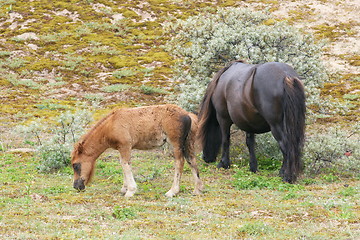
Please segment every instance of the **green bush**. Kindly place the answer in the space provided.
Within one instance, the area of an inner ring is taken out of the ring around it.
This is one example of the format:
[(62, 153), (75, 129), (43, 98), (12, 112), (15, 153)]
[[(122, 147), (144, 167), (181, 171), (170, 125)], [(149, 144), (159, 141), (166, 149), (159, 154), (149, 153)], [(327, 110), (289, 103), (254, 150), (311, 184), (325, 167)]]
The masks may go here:
[[(31, 123), (27, 126), (20, 126), (19, 131), (25, 134), (26, 141), (33, 143), (36, 147), (41, 161), (38, 167), (39, 171), (47, 173), (56, 171), (70, 164), (70, 155), (73, 145), (84, 132), (85, 127), (92, 121), (92, 114), (86, 110), (80, 110), (74, 113), (68, 111), (62, 114), (56, 119), (56, 123), (50, 126), (45, 119), (40, 119)], [(29, 141), (30, 138), (33, 141)]]
[(119, 206), (115, 206), (113, 212), (112, 216), (115, 218), (123, 221), (128, 219), (132, 219), (136, 218), (137, 214), (135, 210), (135, 209), (130, 207), (126, 208)]
[(136, 75), (136, 72), (132, 71), (134, 70), (129, 69), (126, 69), (122, 70), (118, 70), (114, 72), (113, 71), (113, 76), (118, 79), (120, 79), (124, 77), (130, 77)]
[(209, 9), (198, 15), (191, 17), (186, 20), (179, 20), (166, 26), (167, 33), (174, 34), (165, 47), (178, 61), (174, 69), (174, 80), (180, 81), (180, 94), (176, 100), (188, 110), (196, 110), (200, 102), (208, 82), (210, 81), (215, 72), (231, 61), (241, 59), (253, 64), (275, 61), (288, 63), (305, 79), (305, 83), (308, 93), (308, 103), (313, 104), (318, 104), (319, 93), (318, 89), (327, 78), (321, 58), (321, 45), (314, 43), (313, 37), (309, 34), (305, 34), (284, 22), (275, 21), (270, 14), (241, 8), (220, 8), (214, 13), (209, 13)]
[(128, 89), (131, 88), (131, 85), (125, 84), (112, 84), (114, 85), (110, 85), (102, 87), (101, 90), (108, 93), (116, 92), (120, 92)]
[(325, 169), (333, 169), (340, 173), (360, 173), (360, 124), (356, 124), (349, 130), (338, 127), (332, 127), (325, 130), (321, 129), (315, 132), (309, 132), (305, 144), (303, 157), (305, 162), (305, 173), (312, 175), (321, 173)]
[(147, 95), (158, 94), (168, 94), (169, 92), (164, 89), (162, 89), (150, 86), (145, 85), (141, 85), (139, 88), (139, 89), (142, 93)]

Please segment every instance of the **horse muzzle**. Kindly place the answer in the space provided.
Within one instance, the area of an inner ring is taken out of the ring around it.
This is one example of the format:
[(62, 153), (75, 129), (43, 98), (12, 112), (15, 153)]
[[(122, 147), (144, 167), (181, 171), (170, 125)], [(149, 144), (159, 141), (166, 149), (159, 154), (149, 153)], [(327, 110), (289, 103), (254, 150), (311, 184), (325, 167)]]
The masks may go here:
[(85, 180), (81, 178), (77, 179), (76, 179), (73, 184), (73, 186), (76, 190), (81, 191), (85, 189)]

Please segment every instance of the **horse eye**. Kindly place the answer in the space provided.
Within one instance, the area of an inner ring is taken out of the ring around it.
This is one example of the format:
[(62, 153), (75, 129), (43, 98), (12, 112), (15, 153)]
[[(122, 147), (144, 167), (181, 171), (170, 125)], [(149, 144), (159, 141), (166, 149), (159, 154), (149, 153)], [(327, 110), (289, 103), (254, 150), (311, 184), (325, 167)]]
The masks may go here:
[(73, 166), (74, 171), (79, 175), (81, 174), (81, 163), (74, 163)]

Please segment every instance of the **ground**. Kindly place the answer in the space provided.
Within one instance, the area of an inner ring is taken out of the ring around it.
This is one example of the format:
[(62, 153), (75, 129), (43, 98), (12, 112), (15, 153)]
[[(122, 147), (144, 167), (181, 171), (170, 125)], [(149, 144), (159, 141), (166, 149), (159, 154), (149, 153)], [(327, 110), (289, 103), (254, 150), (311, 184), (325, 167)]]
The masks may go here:
[[(173, 17), (184, 19), (209, 6), (239, 6), (261, 10), (268, 9), (276, 18), (284, 20), (306, 32), (312, 32), (318, 41), (326, 41), (324, 62), (328, 68), (330, 80), (324, 84), (322, 91), (323, 96), (331, 96), (350, 105), (349, 111), (339, 118), (320, 119), (307, 128), (312, 129), (321, 126), (326, 130), (328, 124), (341, 124), (351, 129), (360, 117), (360, 51), (360, 7), (357, 0), (281, 1), (274, 0), (260, 1), (163, 1), (159, 0), (137, 1), (57, 1), (53, 4), (43, 1), (3, 0), (0, 4), (0, 93), (1, 97), (0, 114), (0, 238), (5, 239), (357, 239), (360, 234), (360, 221), (359, 196), (360, 182), (358, 174), (340, 175), (330, 169), (316, 176), (303, 175), (296, 185), (283, 184), (277, 176), (279, 161), (275, 164), (260, 162), (260, 173), (254, 175), (248, 171), (246, 153), (244, 158), (239, 158), (236, 150), (232, 152), (233, 166), (230, 170), (218, 170), (215, 164), (205, 164), (198, 155), (200, 174), (206, 186), (202, 196), (192, 196), (193, 185), (190, 170), (186, 166), (179, 196), (169, 199), (164, 196), (171, 185), (173, 171), (171, 151), (166, 148), (147, 152), (133, 151), (134, 171), (139, 190), (133, 198), (125, 199), (120, 193), (122, 181), (122, 172), (116, 151), (107, 151), (98, 160), (96, 173), (92, 184), (83, 192), (77, 192), (72, 187), (72, 170), (69, 166), (53, 173), (42, 173), (38, 171), (40, 158), (34, 151), (34, 141), (27, 141), (15, 130), (17, 125), (26, 124), (35, 119), (44, 118), (45, 124), (53, 124), (54, 118), (64, 111), (75, 111), (95, 103), (99, 106), (94, 116), (97, 120), (113, 107), (146, 105), (166, 102), (167, 96), (177, 93), (174, 89), (177, 83), (171, 82), (171, 67), (174, 61), (161, 47), (168, 38), (162, 33), (162, 24)], [(237, 146), (245, 143), (236, 139), (232, 142)]]

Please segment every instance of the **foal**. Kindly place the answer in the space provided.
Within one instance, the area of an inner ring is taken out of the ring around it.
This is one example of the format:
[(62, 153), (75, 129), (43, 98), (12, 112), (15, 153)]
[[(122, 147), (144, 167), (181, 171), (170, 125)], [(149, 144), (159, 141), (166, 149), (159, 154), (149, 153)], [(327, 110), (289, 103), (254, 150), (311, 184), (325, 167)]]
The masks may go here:
[(75, 146), (71, 156), (71, 161), (74, 172), (74, 181), (73, 185), (75, 189), (80, 190), (85, 189), (85, 185), (89, 182), (94, 172), (95, 161), (106, 149), (111, 148), (118, 150), (121, 156), (121, 165), (123, 170), (124, 178), (123, 185), (121, 191), (126, 197), (130, 197), (135, 194), (137, 187), (132, 173), (130, 156), (132, 149), (149, 150), (161, 146), (168, 141), (173, 147), (175, 159), (175, 173), (173, 183), (171, 188), (166, 194), (167, 197), (172, 197), (176, 195), (180, 189), (179, 185), (184, 165), (185, 158), (190, 165), (195, 184), (194, 194), (200, 194), (203, 186), (199, 176), (195, 155), (195, 142), (198, 128), (196, 116), (175, 105), (159, 105), (135, 108), (124, 108), (115, 110), (102, 119), (86, 134), (81, 139)]

